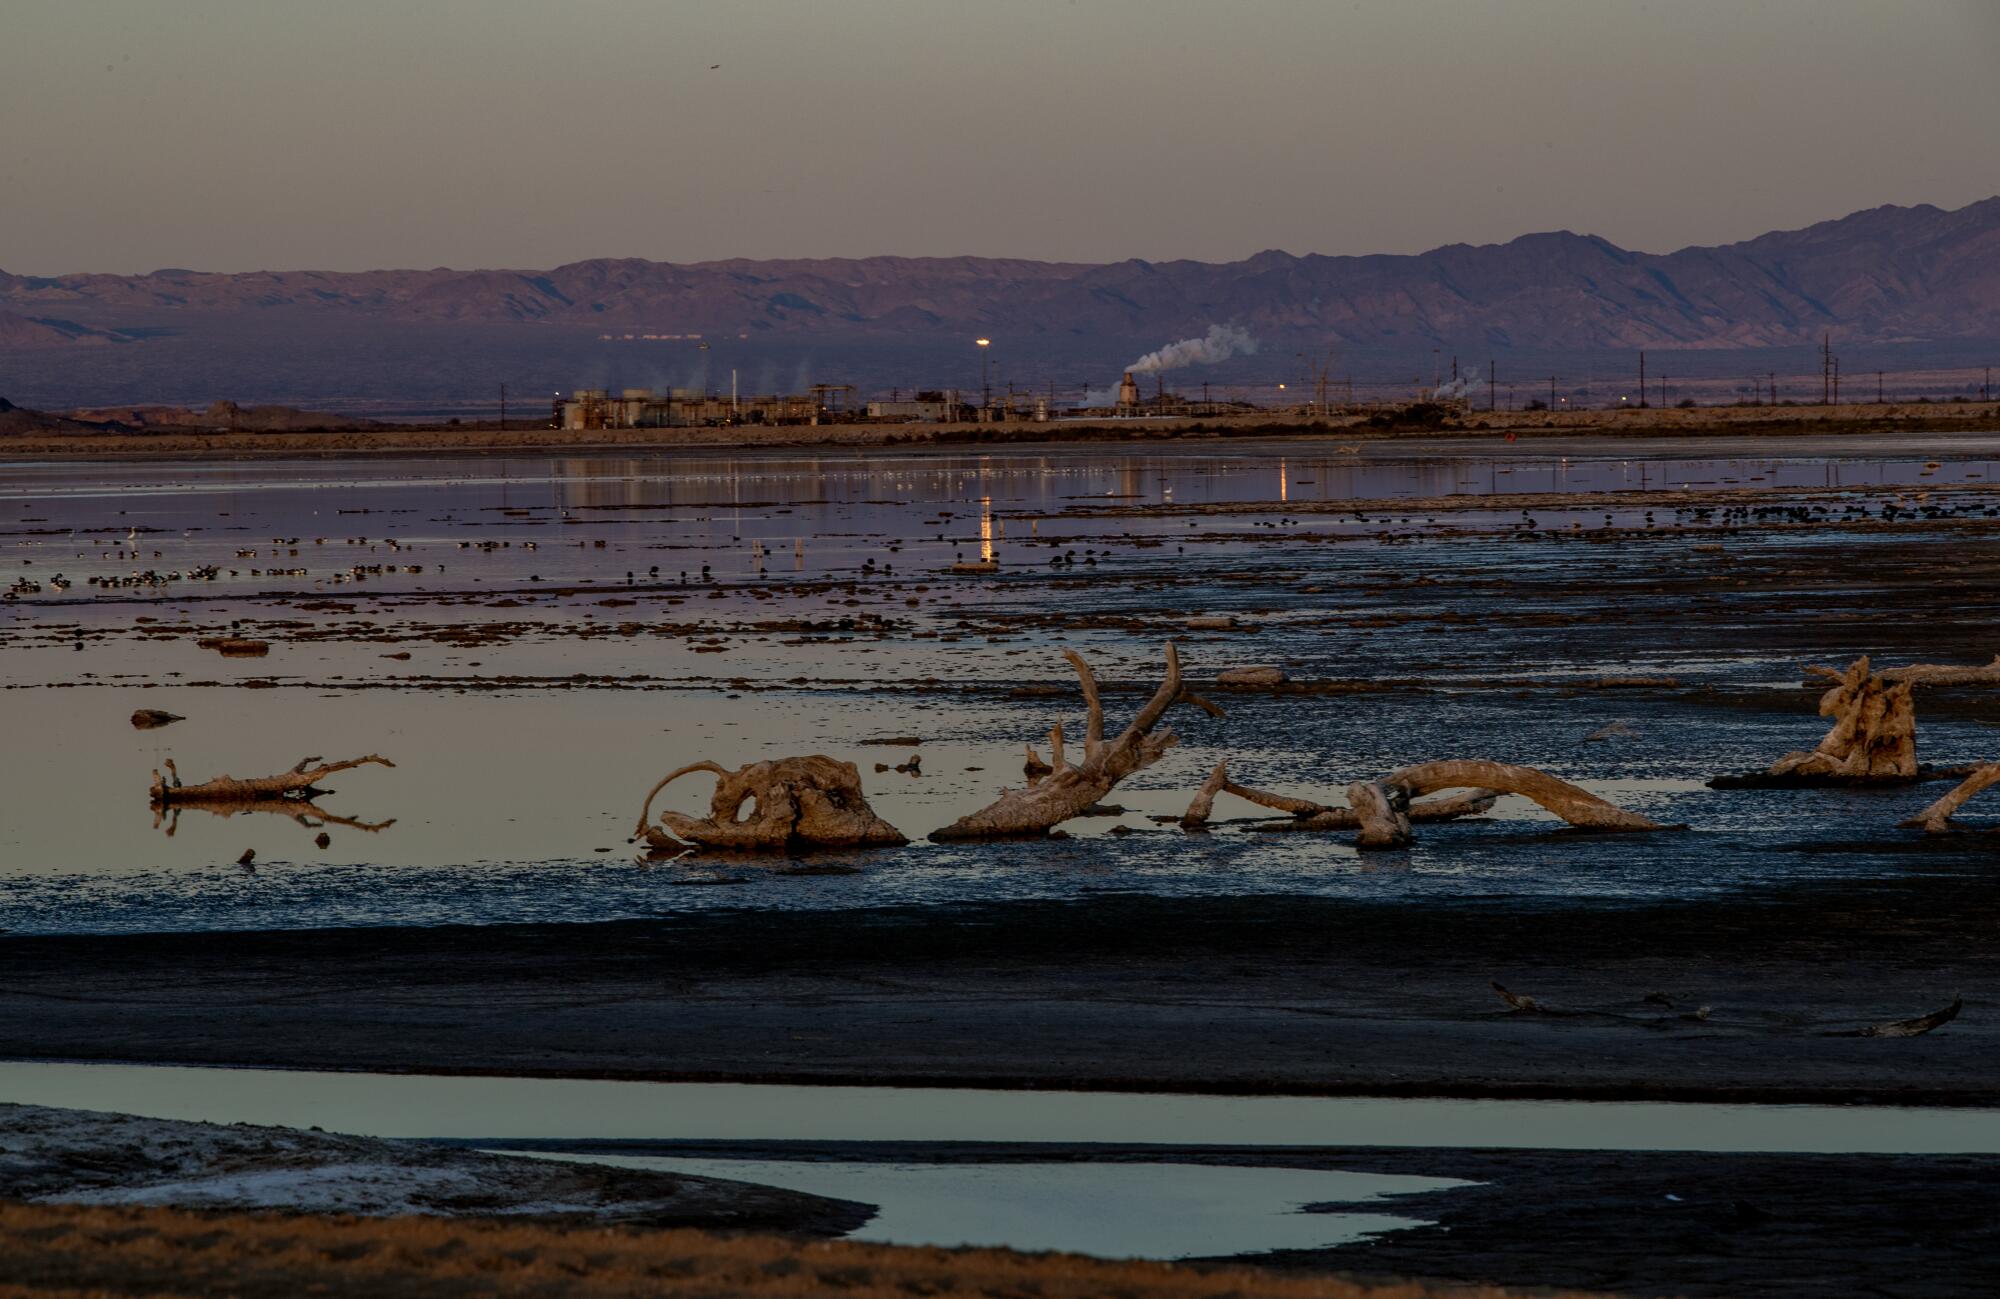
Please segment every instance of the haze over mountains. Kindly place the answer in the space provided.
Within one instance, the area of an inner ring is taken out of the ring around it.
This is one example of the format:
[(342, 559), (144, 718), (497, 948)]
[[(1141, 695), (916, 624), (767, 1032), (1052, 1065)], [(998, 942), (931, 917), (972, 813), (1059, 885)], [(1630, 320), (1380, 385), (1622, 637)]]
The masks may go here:
[(742, 370), (745, 387), (785, 387), (815, 381), (910, 387), (976, 381), (968, 339), (989, 334), (1008, 378), (1035, 384), (1097, 382), (1129, 356), (1224, 321), (1241, 325), (1263, 340), (1265, 361), (1243, 360), (1215, 377), (1239, 377), (1308, 349), (1381, 360), (1428, 359), (1432, 347), (1475, 355), (1587, 356), (1629, 349), (1716, 352), (1809, 347), (1829, 332), (1839, 346), (1893, 348), (1906, 365), (1932, 355), (1958, 358), (2000, 336), (2000, 197), (1955, 210), (1890, 206), (1722, 247), (1646, 255), (1571, 232), (1532, 235), (1494, 246), (1452, 245), (1414, 256), (1335, 257), (1267, 252), (1236, 263), (1126, 261), (1102, 266), (971, 257), (734, 261), (681, 265), (632, 259), (593, 259), (544, 270), (209, 273), (168, 269), (145, 275), (0, 276), (0, 393), (46, 405), (148, 400), (447, 401), (510, 381), (526, 391), (594, 383), (667, 386)]

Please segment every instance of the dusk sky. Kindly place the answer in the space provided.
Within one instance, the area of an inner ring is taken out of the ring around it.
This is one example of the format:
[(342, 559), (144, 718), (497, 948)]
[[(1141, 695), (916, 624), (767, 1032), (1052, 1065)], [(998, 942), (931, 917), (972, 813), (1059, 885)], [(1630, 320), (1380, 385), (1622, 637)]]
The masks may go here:
[(970, 254), (1065, 260), (1236, 259), (1271, 247), (1301, 253), (1407, 252), (1567, 227), (1650, 252), (1744, 238), (1885, 203), (1957, 206), (2000, 191), (2000, 5), (1990, 0), (1516, 0), (1512, 2), (1223, 0), (710, 0), (340, 0), (7, 0), (0, 30), (8, 61), (0, 83), (0, 268), (17, 273), (432, 266), (542, 267), (601, 255), (665, 259)]

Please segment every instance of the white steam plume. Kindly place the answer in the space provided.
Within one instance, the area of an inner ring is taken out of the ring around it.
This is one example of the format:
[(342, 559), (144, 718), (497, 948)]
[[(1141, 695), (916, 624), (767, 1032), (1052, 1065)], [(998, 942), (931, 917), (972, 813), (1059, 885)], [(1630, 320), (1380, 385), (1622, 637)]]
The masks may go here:
[(1432, 399), (1440, 401), (1469, 400), (1474, 396), (1481, 379), (1476, 370), (1468, 370), (1460, 377), (1447, 381), (1432, 391)]
[(1257, 340), (1238, 325), (1211, 325), (1205, 337), (1184, 339), (1165, 346), (1136, 360), (1127, 368), (1134, 373), (1151, 373), (1200, 364), (1216, 364), (1239, 354), (1254, 355), (1258, 348)]

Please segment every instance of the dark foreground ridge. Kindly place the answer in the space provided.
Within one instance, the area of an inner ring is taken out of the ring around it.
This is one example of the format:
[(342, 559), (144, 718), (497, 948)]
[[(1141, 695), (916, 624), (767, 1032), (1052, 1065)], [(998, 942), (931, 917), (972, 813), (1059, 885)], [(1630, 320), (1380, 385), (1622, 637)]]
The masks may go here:
[[(1990, 1105), (2000, 1099), (2000, 1041), (1990, 1017), (1999, 958), (1988, 932), (2000, 884), (1961, 863), (1886, 882), (1805, 887), (1734, 899), (1651, 905), (1482, 903), (1397, 906), (1289, 896), (1177, 900), (1137, 897), (862, 911), (714, 913), (601, 924), (9, 938), (0, 942), (0, 1056), (437, 1073), (1232, 1092)], [(1957, 1020), (1925, 1037), (1895, 1039), (1840, 1034), (1938, 1008), (1960, 994), (1966, 1003)], [(1512, 1011), (1488, 987), (1495, 979), (1544, 1009)]]

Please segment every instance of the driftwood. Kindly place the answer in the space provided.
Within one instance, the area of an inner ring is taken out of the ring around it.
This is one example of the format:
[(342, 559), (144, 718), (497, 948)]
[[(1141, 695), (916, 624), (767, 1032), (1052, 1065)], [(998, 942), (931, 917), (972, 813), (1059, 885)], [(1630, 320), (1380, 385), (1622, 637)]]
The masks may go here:
[(1972, 797), (2000, 781), (2000, 762), (1978, 767), (1958, 785), (1915, 816), (1901, 823), (1902, 827), (1919, 829), (1931, 834), (1947, 833), (1953, 828), (1949, 819)]
[[(658, 850), (678, 849), (688, 845), (724, 851), (775, 852), (811, 848), (895, 847), (909, 842), (901, 832), (876, 815), (866, 801), (857, 767), (819, 754), (751, 764), (733, 771), (707, 760), (681, 767), (658, 782), (647, 795), (634, 835)], [(710, 772), (718, 778), (707, 819), (664, 810), (659, 814), (660, 826), (650, 825), (652, 800), (672, 781), (694, 772)]]
[[(1946, 687), (1955, 686), (2000, 684), (2000, 655), (1996, 655), (1991, 663), (1974, 667), (1952, 665), (1916, 664), (1884, 670), (1878, 675), (1887, 683)], [(1822, 666), (1808, 666), (1805, 671), (1807, 684), (1835, 683), (1844, 680), (1844, 674), (1833, 668)]]
[(1884, 675), (1872, 672), (1869, 657), (1859, 658), (1819, 700), (1819, 715), (1834, 718), (1834, 724), (1813, 751), (1787, 754), (1764, 772), (1767, 777), (1830, 779), (1846, 781), (1896, 781), (1917, 779), (1921, 774), (1916, 755), (1916, 723), (1911, 682), (1891, 683)]
[(1827, 1036), (1874, 1038), (1904, 1038), (1924, 1035), (1955, 1019), (1963, 1008), (1962, 998), (1955, 997), (1951, 1004), (1939, 1010), (1913, 1018), (1831, 1033)]
[[(1214, 797), (1225, 792), (1256, 805), (1291, 814), (1294, 819), (1255, 827), (1267, 831), (1324, 831), (1359, 829), (1360, 819), (1352, 808), (1338, 807), (1240, 785), (1229, 779), (1227, 761), (1217, 763), (1181, 818), (1182, 827), (1193, 830), (1205, 826), (1212, 813)], [(1447, 820), (1484, 813), (1492, 807), (1498, 795), (1486, 790), (1473, 790), (1412, 804), (1408, 811), (1411, 821)]]
[[(935, 842), (1042, 834), (1099, 803), (1123, 778), (1154, 763), (1179, 740), (1169, 729), (1156, 728), (1172, 706), (1189, 701), (1217, 716), (1222, 710), (1184, 690), (1177, 647), (1170, 641), (1166, 647), (1166, 678), (1118, 738), (1108, 742), (1103, 739), (1103, 712), (1096, 679), (1086, 661), (1072, 650), (1063, 655), (1077, 672), (1087, 708), (1087, 726), (1082, 763), (1069, 764), (1060, 725), (1051, 730), (1049, 774), (1022, 789), (1005, 791), (994, 803), (930, 834)], [(1030, 769), (1040, 762), (1029, 749)]]
[(318, 756), (304, 758), (290, 770), (277, 775), (242, 780), (225, 775), (194, 785), (183, 785), (171, 758), (165, 762), (167, 777), (155, 768), (149, 796), (154, 807), (200, 804), (250, 804), (282, 801), (305, 802), (328, 791), (316, 787), (317, 781), (331, 774), (369, 764), (395, 767), (394, 762), (372, 754), (352, 760), (325, 764)]
[(196, 642), (198, 647), (213, 650), (226, 656), (243, 657), (262, 657), (268, 655), (271, 647), (269, 642), (251, 638), (227, 636), (202, 638)]
[(1379, 779), (1351, 784), (1346, 793), (1359, 822), (1358, 845), (1365, 848), (1400, 847), (1411, 841), (1410, 798), (1447, 789), (1478, 789), (1523, 795), (1577, 827), (1604, 831), (1655, 831), (1669, 828), (1648, 818), (1623, 810), (1577, 787), (1533, 768), (1482, 760), (1446, 760), (1407, 766)]

